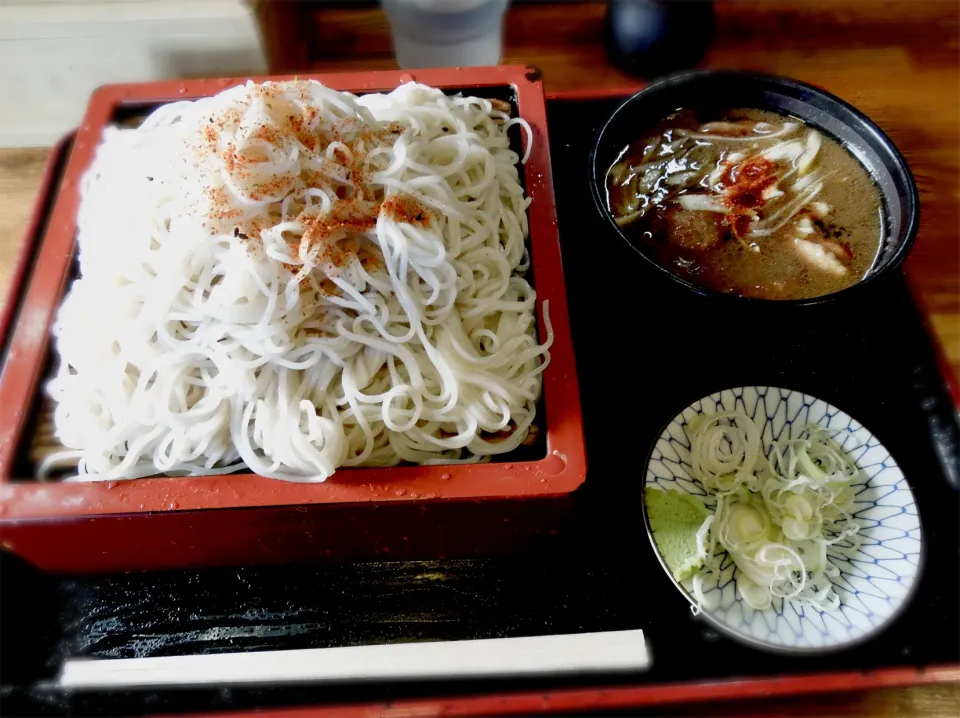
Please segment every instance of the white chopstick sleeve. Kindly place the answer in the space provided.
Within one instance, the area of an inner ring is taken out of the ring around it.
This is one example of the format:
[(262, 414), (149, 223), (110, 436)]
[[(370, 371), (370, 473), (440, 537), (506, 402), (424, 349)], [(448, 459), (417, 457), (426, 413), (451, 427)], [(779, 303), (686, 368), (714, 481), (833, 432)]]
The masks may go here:
[(117, 687), (187, 686), (264, 683), (376, 681), (544, 675), (640, 671), (649, 667), (650, 659), (642, 630), (472, 640), (374, 645), (281, 651), (271, 651), (125, 659), (69, 659), (64, 663), (59, 679), (60, 686), (73, 689)]

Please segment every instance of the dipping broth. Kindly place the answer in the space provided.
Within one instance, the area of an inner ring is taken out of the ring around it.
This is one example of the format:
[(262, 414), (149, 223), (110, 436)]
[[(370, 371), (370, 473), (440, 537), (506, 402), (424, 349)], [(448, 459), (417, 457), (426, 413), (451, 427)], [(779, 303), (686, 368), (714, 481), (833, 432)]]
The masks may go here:
[(716, 118), (704, 118), (689, 110), (677, 111), (623, 150), (606, 175), (608, 207), (626, 234), (650, 247), (659, 262), (684, 278), (717, 291), (768, 299), (798, 299), (826, 295), (856, 283), (871, 269), (877, 257), (883, 233), (881, 199), (875, 183), (863, 166), (836, 141), (798, 119), (755, 109), (733, 109)]

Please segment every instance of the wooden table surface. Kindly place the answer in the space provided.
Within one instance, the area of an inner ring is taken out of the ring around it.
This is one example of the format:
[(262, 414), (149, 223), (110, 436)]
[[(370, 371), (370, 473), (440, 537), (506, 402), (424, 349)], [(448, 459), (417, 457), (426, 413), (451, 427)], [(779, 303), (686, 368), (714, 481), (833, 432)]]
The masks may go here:
[[(955, 373), (960, 374), (960, 63), (960, 5), (954, 0), (903, 0), (896, 2), (872, 0), (729, 0), (717, 4), (717, 37), (703, 64), (710, 67), (753, 69), (787, 75), (819, 85), (852, 103), (872, 117), (901, 148), (914, 172), (921, 192), (922, 226), (906, 268), (929, 312), (932, 326)], [(329, 71), (394, 67), (386, 18), (375, 8), (319, 8), (308, 3), (274, 2), (258, 6), (273, 72)], [(607, 63), (601, 40), (604, 6), (600, 3), (544, 4), (513, 6), (507, 24), (504, 63), (536, 64), (543, 72), (547, 91), (628, 86), (639, 81)], [(671, 709), (668, 714), (727, 715), (952, 716), (960, 715), (960, 686), (930, 686), (772, 701), (730, 703)], [(6, 291), (12, 266), (36, 195), (49, 149), (0, 150), (0, 292)]]

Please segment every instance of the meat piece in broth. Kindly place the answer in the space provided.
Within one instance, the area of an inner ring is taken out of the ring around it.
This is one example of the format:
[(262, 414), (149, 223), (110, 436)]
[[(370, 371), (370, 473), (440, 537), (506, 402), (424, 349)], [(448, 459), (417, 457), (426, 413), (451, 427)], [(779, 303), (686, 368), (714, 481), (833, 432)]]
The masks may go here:
[(667, 235), (670, 242), (685, 249), (692, 250), (707, 250), (717, 245), (721, 239), (721, 214), (705, 211), (694, 211), (675, 209), (668, 212), (668, 228)]
[(814, 268), (831, 274), (842, 275), (847, 273), (847, 268), (835, 255), (818, 242), (796, 238), (794, 242), (798, 253), (805, 262)]

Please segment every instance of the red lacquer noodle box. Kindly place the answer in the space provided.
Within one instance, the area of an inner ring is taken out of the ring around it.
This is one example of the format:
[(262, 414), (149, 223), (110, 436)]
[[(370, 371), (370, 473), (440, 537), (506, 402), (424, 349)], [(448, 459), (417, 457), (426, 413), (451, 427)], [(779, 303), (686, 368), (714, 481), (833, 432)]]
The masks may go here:
[(569, 505), (569, 495), (584, 481), (586, 469), (580, 399), (571, 341), (551, 175), (545, 102), (538, 72), (526, 67), (504, 67), (452, 70), (385, 71), (301, 76), (340, 90), (359, 92), (389, 90), (408, 80), (469, 94), (500, 88), (510, 93), (533, 132), (533, 146), (523, 170), (526, 190), (532, 202), (528, 210), (533, 279), (538, 295), (538, 316), (541, 339), (546, 338), (541, 307), (546, 299), (556, 338), (544, 378), (546, 453), (536, 460), (470, 465), (341, 470), (323, 484), (286, 483), (247, 473), (216, 477), (139, 479), (130, 481), (77, 483), (43, 482), (17, 472), (18, 459), (29, 436), (49, 362), (51, 327), (73, 269), (78, 181), (91, 162), (105, 126), (125, 111), (174, 101), (208, 96), (247, 80), (235, 78), (106, 86), (94, 93), (57, 190), (47, 177), (53, 207), (43, 232), (29, 240), (4, 311), (3, 331), (9, 333), (0, 386), (0, 536), (3, 546), (45, 569), (58, 572), (131, 570), (324, 558), (431, 558), (504, 550), (554, 532)]

